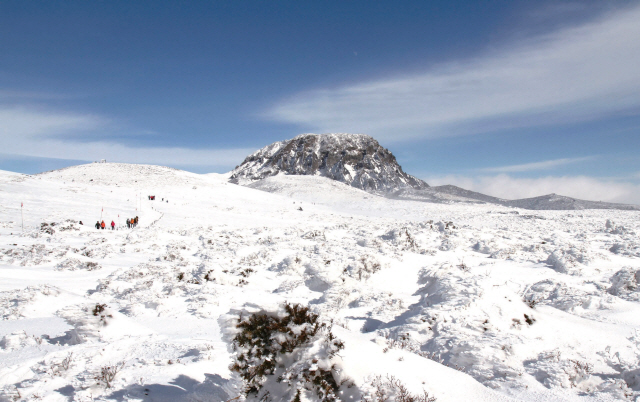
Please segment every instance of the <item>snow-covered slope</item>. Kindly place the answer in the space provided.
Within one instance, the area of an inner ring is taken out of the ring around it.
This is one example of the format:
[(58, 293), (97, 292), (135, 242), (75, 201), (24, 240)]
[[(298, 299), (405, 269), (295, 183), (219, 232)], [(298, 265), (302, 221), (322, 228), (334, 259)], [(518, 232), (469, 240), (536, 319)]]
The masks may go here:
[(42, 173), (36, 176), (44, 179), (103, 186), (123, 186), (136, 187), (145, 186), (149, 187), (158, 186), (168, 186), (185, 185), (202, 181), (204, 176), (167, 167), (160, 166), (120, 163), (95, 163), (91, 164), (80, 165)]
[(394, 156), (371, 137), (363, 134), (302, 134), (290, 140), (274, 143), (259, 150), (246, 158), (231, 174), (230, 180), (235, 183), (245, 184), (279, 174), (294, 175), (318, 175), (342, 182), (354, 187), (371, 192), (384, 193), (401, 188), (428, 188), (426, 183), (403, 172), (402, 168), (398, 165)]
[[(429, 203), (380, 197), (323, 177), (277, 175), (244, 187), (228, 183), (226, 175), (199, 175), (161, 167), (118, 164), (90, 164), (33, 176), (19, 175), (0, 184), (0, 400), (94, 401), (227, 401), (242, 395), (242, 380), (228, 368), (238, 354), (229, 341), (240, 311), (275, 311), (285, 302), (306, 305), (332, 327), (333, 334), (345, 344), (337, 358), (344, 383), (339, 392), (343, 401), (375, 396), (377, 376), (393, 376), (415, 395), (425, 390), (439, 401), (597, 401), (634, 400), (640, 396), (640, 212), (619, 210), (535, 211), (478, 202)], [(117, 223), (117, 230), (97, 230), (91, 225), (100, 218)], [(125, 218), (139, 216), (139, 227), (127, 229)], [(24, 202), (24, 232), (19, 203)]]
[(17, 181), (22, 180), (22, 179), (28, 175), (26, 175), (18, 173), (1, 170), (0, 171), (0, 183), (4, 182)]

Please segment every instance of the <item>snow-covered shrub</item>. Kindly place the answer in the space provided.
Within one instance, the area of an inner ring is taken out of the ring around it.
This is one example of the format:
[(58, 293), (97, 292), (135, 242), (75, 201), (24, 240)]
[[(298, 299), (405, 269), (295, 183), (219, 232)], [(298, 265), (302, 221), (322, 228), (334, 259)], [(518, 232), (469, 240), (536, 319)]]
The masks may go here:
[(279, 263), (275, 264), (268, 268), (271, 271), (277, 272), (282, 275), (286, 274), (288, 275), (303, 276), (304, 270), (302, 263), (303, 259), (297, 255), (295, 256), (290, 256), (286, 257)]
[(108, 321), (106, 320), (113, 318), (113, 316), (108, 309), (108, 305), (104, 304), (97, 303), (94, 308), (93, 307), (92, 313), (94, 317), (98, 317), (99, 321), (102, 325), (107, 325)]
[(588, 382), (593, 372), (593, 365), (585, 361), (574, 359), (562, 359), (560, 351), (556, 350), (548, 352), (543, 352), (535, 359), (525, 363), (527, 370), (531, 374), (540, 382), (548, 388), (572, 388), (585, 386), (589, 388)]
[(626, 244), (622, 243), (615, 243), (610, 247), (609, 251), (615, 254), (623, 254), (627, 247), (626, 248)]
[(353, 278), (360, 280), (366, 280), (381, 269), (381, 263), (374, 257), (370, 255), (367, 254), (363, 255), (353, 264), (348, 265), (344, 270), (343, 273)]
[(569, 360), (563, 369), (563, 370), (567, 375), (569, 379), (570, 383), (572, 387), (576, 387), (579, 383), (588, 379), (593, 372), (593, 365), (589, 363), (584, 361), (574, 360)]
[(341, 376), (339, 362), (335, 354), (344, 347), (342, 342), (334, 337), (329, 326), (320, 322), (318, 315), (310, 312), (309, 308), (298, 305), (291, 305), (286, 303), (276, 312), (260, 311), (241, 318), (236, 327), (238, 331), (233, 339), (233, 345), (237, 353), (230, 369), (238, 373), (245, 383), (244, 393), (248, 400), (266, 400), (271, 398), (281, 401), (300, 401), (302, 392), (307, 400), (326, 401), (335, 401), (339, 399), (340, 389), (344, 382)]
[(299, 279), (293, 279), (291, 280), (284, 280), (284, 281), (280, 283), (279, 287), (272, 292), (277, 293), (285, 293), (290, 292), (299, 287), (300, 286), (304, 285), (304, 281), (303, 281)]
[(455, 249), (458, 245), (458, 243), (448, 235), (443, 235), (443, 238), (441, 243), (438, 249), (442, 251), (450, 251)]
[(76, 226), (76, 221), (73, 221), (69, 219), (68, 219), (63, 222), (59, 223), (59, 225), (58, 229), (61, 231), (77, 231), (81, 230)]
[(66, 355), (66, 357), (61, 360), (57, 362), (52, 362), (48, 371), (50, 375), (55, 376), (62, 376), (65, 372), (69, 370), (73, 361), (73, 352), (71, 352)]
[(412, 394), (402, 382), (391, 374), (384, 377), (378, 375), (369, 380), (363, 387), (363, 391), (362, 402), (434, 402), (438, 399), (430, 396), (428, 392), (424, 390), (421, 394)]
[(86, 247), (81, 254), (85, 256), (90, 257), (104, 259), (111, 254), (115, 253), (113, 246), (106, 244), (108, 245), (104, 245), (90, 249)]
[(495, 251), (490, 254), (490, 258), (495, 259), (513, 259), (513, 257), (516, 253), (516, 249), (512, 247), (507, 247), (505, 248), (499, 249)]
[(252, 253), (241, 258), (239, 262), (240, 265), (251, 266), (256, 266), (262, 264), (269, 256), (269, 252), (265, 249)]
[(55, 227), (55, 223), (51, 222), (53, 223), (49, 224), (45, 222), (44, 222), (42, 223), (41, 224), (40, 231), (47, 234), (52, 235), (56, 232), (55, 231), (53, 228), (54, 225)]
[(421, 344), (413, 339), (409, 333), (403, 333), (394, 335), (389, 334), (385, 336), (387, 345), (383, 350), (385, 354), (391, 349), (398, 349), (405, 350), (418, 355), (448, 366), (454, 368), (459, 371), (464, 371), (464, 368), (456, 366), (452, 367), (451, 365), (445, 363), (438, 353), (425, 351), (421, 349)]
[(36, 286), (30, 286), (26, 288), (2, 292), (0, 292), (0, 320), (11, 320), (18, 319), (23, 316), (23, 311), (26, 306), (40, 296), (57, 296), (61, 293), (57, 288), (46, 285), (40, 285)]
[(28, 346), (35, 346), (41, 343), (43, 339), (28, 335), (23, 331), (5, 335), (5, 336), (0, 339), (0, 349), (7, 351), (11, 351), (21, 349)]
[(591, 257), (588, 255), (586, 250), (574, 247), (566, 249), (557, 249), (550, 254), (546, 261), (553, 269), (560, 273), (577, 274), (580, 272), (580, 264), (586, 265), (591, 261)]
[(626, 370), (622, 373), (622, 377), (628, 387), (637, 391), (640, 391), (640, 368), (636, 368), (634, 369), (630, 369)]
[(64, 261), (56, 265), (55, 270), (61, 271), (66, 270), (70, 271), (81, 270), (85, 270), (89, 271), (101, 269), (101, 265), (95, 262), (89, 261), (79, 261), (81, 260), (71, 258)]
[(615, 380), (610, 378), (600, 384), (597, 388), (598, 392), (603, 393), (607, 393), (618, 400), (625, 400), (630, 399), (633, 395), (633, 390), (630, 389), (624, 380), (616, 378)]
[(628, 243), (614, 243), (609, 249), (609, 251), (617, 255), (630, 256), (640, 257), (640, 245), (636, 243), (630, 242)]
[(609, 219), (608, 218), (605, 224), (605, 232), (613, 234), (623, 235), (628, 234), (632, 234), (633, 232), (628, 230), (624, 226), (620, 225), (617, 225), (616, 223)]
[(582, 289), (573, 287), (565, 283), (547, 279), (533, 284), (526, 290), (523, 296), (523, 300), (530, 306), (529, 301), (535, 301), (533, 305), (540, 304), (549, 305), (564, 311), (571, 312), (581, 309), (586, 309), (603, 308), (614, 299), (613, 297), (601, 292), (597, 290), (588, 292)]
[(477, 242), (476, 242), (473, 247), (472, 247), (474, 251), (484, 254), (491, 254), (496, 250), (496, 246), (495, 242), (490, 242), (488, 243), (482, 240), (481, 240)]
[(390, 230), (380, 237), (383, 239), (390, 242), (395, 245), (402, 251), (407, 251), (420, 252), (421, 250), (414, 237), (409, 231), (408, 227), (403, 227), (399, 229), (394, 229)]
[[(353, 292), (347, 293), (348, 300), (354, 299), (348, 303), (348, 307), (353, 308), (359, 308), (363, 307), (369, 309), (371, 312), (371, 317), (383, 320), (391, 320), (407, 307), (406, 306), (402, 298), (394, 297), (393, 293), (389, 292), (372, 291), (370, 292), (357, 292), (359, 293)], [(353, 299), (354, 295), (358, 298)]]
[(640, 300), (640, 270), (636, 270), (630, 267), (625, 267), (618, 271), (611, 277), (610, 281), (612, 285), (608, 290), (610, 294), (632, 300)]
[(316, 238), (323, 241), (326, 241), (326, 237), (324, 232), (319, 230), (312, 230), (308, 232), (307, 232), (302, 235), (302, 238), (307, 239), (316, 239)]
[(460, 269), (455, 267), (449, 263), (446, 262), (441, 264), (438, 268), (426, 268), (421, 269), (418, 275), (418, 284), (423, 285), (416, 293), (422, 295), (420, 303), (427, 307), (443, 303), (452, 303), (458, 306), (465, 306), (478, 298), (481, 292), (477, 285), (476, 279), (460, 272)]
[(640, 356), (640, 331), (636, 330), (634, 334), (628, 338), (632, 345), (629, 349), (633, 353), (620, 353), (620, 351), (613, 353), (609, 345), (603, 352), (598, 352), (606, 364), (618, 374), (616, 375), (610, 375), (608, 381), (599, 386), (600, 391), (609, 393), (620, 399), (630, 398), (633, 396), (640, 396)]
[(27, 245), (0, 251), (0, 260), (5, 261), (10, 264), (18, 264), (22, 266), (30, 266), (44, 264), (51, 261), (49, 257), (54, 252), (44, 244), (35, 244), (31, 245)]
[(187, 246), (183, 243), (177, 243), (175, 244), (170, 244), (166, 246), (166, 253), (156, 258), (157, 261), (165, 261), (169, 262), (184, 261), (184, 259), (181, 254), (181, 250), (186, 250)]
[(440, 232), (450, 232), (457, 228), (456, 227), (451, 221), (444, 222), (440, 221), (435, 223), (435, 225)]

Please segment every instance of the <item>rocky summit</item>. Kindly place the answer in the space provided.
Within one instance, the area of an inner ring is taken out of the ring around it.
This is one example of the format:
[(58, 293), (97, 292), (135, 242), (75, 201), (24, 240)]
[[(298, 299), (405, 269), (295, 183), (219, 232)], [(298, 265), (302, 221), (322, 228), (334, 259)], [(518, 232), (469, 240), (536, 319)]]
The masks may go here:
[(397, 162), (393, 154), (368, 135), (358, 134), (302, 134), (292, 139), (274, 143), (259, 150), (249, 156), (231, 172), (230, 181), (234, 183), (245, 184), (280, 174), (293, 175), (313, 175), (326, 177), (369, 192), (378, 193), (385, 193), (404, 188), (420, 189), (430, 187), (425, 182), (405, 173)]

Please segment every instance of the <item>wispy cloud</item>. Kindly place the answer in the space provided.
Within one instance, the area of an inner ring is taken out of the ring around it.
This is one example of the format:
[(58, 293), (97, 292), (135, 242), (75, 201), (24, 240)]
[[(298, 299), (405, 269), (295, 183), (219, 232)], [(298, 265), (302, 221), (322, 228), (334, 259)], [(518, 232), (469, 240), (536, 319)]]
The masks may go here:
[(300, 125), (302, 129), (323, 132), (366, 132), (386, 141), (417, 137), (424, 138), (483, 132), (498, 129), (585, 121), (640, 107), (640, 28), (640, 6), (603, 16), (598, 20), (578, 26), (568, 27), (487, 54), (477, 59), (442, 65), (420, 74), (400, 76), (330, 89), (322, 89), (299, 93), (276, 104), (264, 114), (267, 118)]
[[(3, 145), (1, 153), (35, 157), (90, 161), (104, 159), (116, 162), (123, 162), (191, 166), (197, 165), (231, 167), (241, 162), (254, 149), (194, 149), (183, 147), (133, 147), (120, 143), (101, 140), (99, 134), (106, 132), (113, 128), (113, 122), (108, 119), (95, 115), (45, 110), (24, 106), (16, 106), (4, 107), (0, 105), (0, 140)], [(83, 138), (82, 143), (73, 139), (72, 134), (81, 134)]]
[(593, 160), (593, 157), (582, 157), (580, 158), (565, 158), (531, 163), (514, 165), (497, 167), (483, 168), (478, 170), (485, 172), (502, 173), (528, 172), (531, 171), (548, 170), (559, 166), (581, 162), (591, 160)]
[(91, 130), (107, 124), (106, 120), (98, 117), (86, 114), (80, 114), (65, 112), (56, 112), (40, 110), (32, 107), (16, 106), (0, 107), (0, 138), (7, 140), (9, 146), (16, 143), (21, 138), (28, 137), (58, 135), (72, 131), (85, 130)]
[(640, 204), (640, 184), (627, 181), (620, 181), (613, 179), (601, 179), (584, 176), (575, 176), (528, 178), (518, 178), (503, 174), (498, 175), (475, 177), (453, 175), (433, 177), (426, 177), (425, 180), (431, 185), (453, 184), (463, 188), (506, 199), (516, 199), (534, 197), (547, 194), (554, 193), (580, 199), (598, 201)]

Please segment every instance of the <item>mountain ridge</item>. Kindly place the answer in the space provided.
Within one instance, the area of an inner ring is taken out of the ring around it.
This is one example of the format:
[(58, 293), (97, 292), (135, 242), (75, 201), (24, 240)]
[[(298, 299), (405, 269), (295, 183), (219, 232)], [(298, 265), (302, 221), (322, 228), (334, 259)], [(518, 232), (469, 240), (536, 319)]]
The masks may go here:
[(640, 206), (625, 204), (583, 200), (555, 194), (549, 194), (536, 197), (512, 200), (492, 196), (450, 185), (444, 185), (431, 187), (425, 182), (404, 172), (393, 154), (368, 135), (362, 134), (332, 133), (328, 134), (301, 134), (291, 139), (273, 143), (258, 150), (250, 155), (230, 173), (229, 181), (236, 184), (247, 185), (279, 174), (323, 176), (371, 193), (391, 198), (426, 202), (447, 203), (455, 202), (486, 203), (532, 210), (566, 210), (601, 209), (640, 210)]

